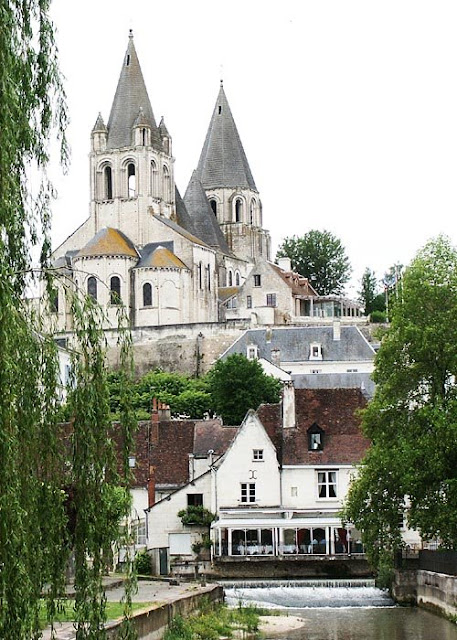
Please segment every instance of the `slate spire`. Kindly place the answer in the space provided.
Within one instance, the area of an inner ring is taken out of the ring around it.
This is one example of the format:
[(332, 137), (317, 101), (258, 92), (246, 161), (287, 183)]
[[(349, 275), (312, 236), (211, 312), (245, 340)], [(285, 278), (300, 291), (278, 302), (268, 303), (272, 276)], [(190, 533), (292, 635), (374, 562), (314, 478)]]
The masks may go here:
[(257, 191), (255, 183), (225, 93), (222, 82), (197, 168), (197, 176), (205, 189), (224, 188), (247, 188)]
[(230, 255), (231, 253), (224, 235), (212, 210), (207, 198), (203, 187), (199, 179), (196, 171), (194, 171), (184, 196), (184, 203), (192, 222), (194, 233), (207, 244), (212, 247), (220, 250), (222, 253)]
[(108, 132), (107, 149), (116, 149), (132, 145), (132, 129), (141, 108), (144, 121), (151, 127), (151, 141), (153, 146), (160, 149), (160, 138), (135, 48), (132, 30), (130, 30), (128, 46), (124, 59), (108, 123)]

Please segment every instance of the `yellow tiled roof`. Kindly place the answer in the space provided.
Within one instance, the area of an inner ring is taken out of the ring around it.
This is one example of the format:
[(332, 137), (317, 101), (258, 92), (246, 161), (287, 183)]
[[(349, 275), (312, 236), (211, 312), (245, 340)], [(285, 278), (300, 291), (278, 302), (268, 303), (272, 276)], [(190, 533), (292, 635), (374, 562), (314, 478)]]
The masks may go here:
[(100, 256), (107, 255), (112, 256), (116, 255), (129, 256), (138, 258), (139, 256), (132, 242), (118, 229), (108, 227), (100, 230), (85, 246), (78, 254), (78, 257)]
[(170, 268), (187, 268), (185, 264), (173, 253), (165, 247), (159, 246), (150, 255), (146, 261), (142, 261), (141, 267)]

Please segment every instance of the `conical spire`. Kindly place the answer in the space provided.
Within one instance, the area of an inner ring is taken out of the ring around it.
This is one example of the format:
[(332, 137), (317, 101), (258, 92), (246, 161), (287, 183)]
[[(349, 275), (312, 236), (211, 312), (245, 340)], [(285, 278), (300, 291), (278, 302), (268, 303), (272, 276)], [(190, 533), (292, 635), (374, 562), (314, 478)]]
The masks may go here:
[(99, 113), (96, 121), (94, 126), (92, 130), (92, 133), (101, 132), (107, 133), (107, 128), (103, 120), (102, 114), (100, 113)]
[(231, 254), (225, 237), (211, 208), (202, 185), (199, 179), (196, 171), (194, 171), (186, 191), (184, 198), (184, 203), (192, 221), (194, 232), (198, 237), (211, 247), (216, 248), (226, 254)]
[(205, 189), (220, 188), (247, 188), (257, 191), (256, 187), (239, 135), (221, 82), (220, 90), (197, 168), (197, 175)]
[(153, 146), (160, 148), (160, 139), (138, 58), (134, 45), (132, 31), (130, 31), (129, 41), (117, 87), (108, 123), (108, 135), (107, 148), (114, 149), (130, 146), (132, 142), (132, 129), (141, 108), (145, 122), (151, 127), (151, 140)]

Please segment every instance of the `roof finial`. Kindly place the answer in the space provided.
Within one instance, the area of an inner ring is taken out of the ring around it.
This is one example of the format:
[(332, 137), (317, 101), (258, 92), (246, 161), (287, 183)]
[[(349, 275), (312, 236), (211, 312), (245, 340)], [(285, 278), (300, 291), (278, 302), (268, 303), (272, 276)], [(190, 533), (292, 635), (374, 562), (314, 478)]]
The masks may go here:
[(129, 29), (129, 38), (131, 38), (132, 40), (133, 36), (133, 29)]
[(223, 65), (221, 62), (220, 67), (220, 87), (223, 87)]

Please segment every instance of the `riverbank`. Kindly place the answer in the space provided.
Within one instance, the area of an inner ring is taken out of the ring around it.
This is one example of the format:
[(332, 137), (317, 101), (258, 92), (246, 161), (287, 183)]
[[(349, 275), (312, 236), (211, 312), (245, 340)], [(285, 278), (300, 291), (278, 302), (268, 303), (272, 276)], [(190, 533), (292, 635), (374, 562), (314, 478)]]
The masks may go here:
[(282, 615), (270, 616), (261, 616), (259, 622), (259, 632), (269, 637), (282, 637), (289, 633), (305, 626), (306, 620), (300, 617), (281, 614)]

